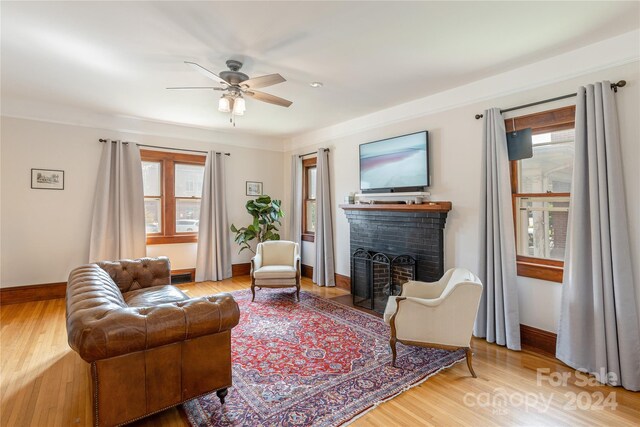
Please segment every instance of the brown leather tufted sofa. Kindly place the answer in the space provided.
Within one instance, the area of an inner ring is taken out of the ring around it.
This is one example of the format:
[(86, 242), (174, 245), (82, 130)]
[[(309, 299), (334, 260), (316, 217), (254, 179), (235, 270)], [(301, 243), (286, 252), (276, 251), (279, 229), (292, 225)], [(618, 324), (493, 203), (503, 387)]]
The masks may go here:
[(239, 307), (230, 294), (221, 294), (199, 298), (190, 298), (170, 283), (170, 266), (167, 257), (85, 264), (70, 272), (66, 296), (66, 321), (69, 344), (91, 367), (94, 422), (95, 426), (108, 426), (124, 424), (170, 407), (203, 394), (216, 391), (222, 403), (231, 384), (231, 329), (239, 322)]

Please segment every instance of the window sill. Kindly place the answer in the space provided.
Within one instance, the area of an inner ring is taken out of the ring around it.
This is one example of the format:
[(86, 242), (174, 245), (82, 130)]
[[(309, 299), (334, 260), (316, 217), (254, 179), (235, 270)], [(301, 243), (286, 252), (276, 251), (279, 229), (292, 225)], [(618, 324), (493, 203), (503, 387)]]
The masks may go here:
[(563, 267), (556, 265), (546, 265), (528, 261), (518, 260), (517, 263), (517, 275), (519, 276), (533, 278), (553, 282), (562, 283), (563, 279)]
[(193, 234), (186, 235), (166, 236), (147, 236), (146, 241), (147, 245), (172, 244), (181, 243), (196, 243), (198, 235)]
[(315, 242), (315, 235), (313, 234), (302, 234), (301, 239), (302, 237), (302, 241), (313, 242)]

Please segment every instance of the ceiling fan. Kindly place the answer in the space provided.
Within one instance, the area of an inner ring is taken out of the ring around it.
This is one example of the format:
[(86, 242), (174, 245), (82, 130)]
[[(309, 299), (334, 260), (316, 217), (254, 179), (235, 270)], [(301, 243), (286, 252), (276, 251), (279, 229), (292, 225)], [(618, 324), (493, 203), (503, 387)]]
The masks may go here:
[(273, 74), (252, 78), (240, 71), (243, 65), (240, 61), (230, 59), (225, 62), (229, 69), (221, 72), (217, 75), (204, 67), (194, 62), (186, 61), (184, 62), (205, 76), (223, 85), (218, 87), (170, 87), (166, 89), (205, 89), (224, 92), (219, 101), (218, 109), (220, 112), (231, 113), (232, 117), (231, 121), (235, 124), (233, 116), (242, 116), (246, 110), (244, 96), (250, 97), (255, 99), (261, 101), (284, 107), (289, 107), (292, 103), (291, 101), (263, 92), (254, 89), (270, 86), (287, 81), (279, 74)]

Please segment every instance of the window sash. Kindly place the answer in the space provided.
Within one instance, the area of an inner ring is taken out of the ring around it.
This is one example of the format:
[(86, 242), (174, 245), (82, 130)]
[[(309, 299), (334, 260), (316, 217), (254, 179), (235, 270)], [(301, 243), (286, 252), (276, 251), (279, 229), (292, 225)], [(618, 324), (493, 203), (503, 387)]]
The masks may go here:
[[(518, 117), (505, 119), (506, 132), (531, 128), (533, 135), (575, 128), (575, 106), (569, 106)], [(564, 262), (556, 259), (540, 258), (521, 255), (516, 255), (518, 275), (528, 277), (536, 278), (549, 281), (562, 282)], [(514, 227), (514, 237), (517, 249), (520, 244), (518, 235), (519, 199), (526, 198), (536, 198), (553, 200), (559, 198), (565, 201), (570, 197), (570, 193), (518, 193), (519, 187), (519, 161), (510, 161), (511, 181)]]
[(142, 161), (161, 162), (161, 224), (161, 231), (158, 233), (147, 233), (147, 245), (160, 244), (183, 243), (188, 243), (197, 242), (197, 232), (178, 232), (176, 223), (177, 205), (177, 200), (201, 200), (201, 197), (175, 197), (175, 166), (178, 164), (187, 164), (204, 166), (207, 157), (198, 155), (169, 152), (146, 150), (141, 150), (141, 157)]
[[(163, 216), (163, 200), (162, 196), (156, 197), (158, 196), (144, 196), (145, 203), (148, 200), (159, 200), (159, 207), (158, 212), (159, 210), (158, 231), (156, 232), (152, 232), (146, 231), (146, 236), (158, 236), (162, 235), (164, 214)], [(145, 219), (145, 229), (147, 229), (146, 217)], [(145, 207), (145, 217), (146, 215), (146, 205)]]
[[(548, 261), (552, 260), (562, 263), (562, 260), (552, 257), (552, 253), (550, 233), (553, 229), (555, 238), (556, 227), (552, 228), (552, 223), (551, 212), (569, 212), (569, 206), (563, 207), (540, 207), (536, 206), (526, 207), (522, 206), (528, 202), (535, 203), (549, 203), (556, 202), (569, 204), (570, 200), (568, 196), (564, 197), (560, 197), (551, 194), (533, 197), (527, 196), (524, 197), (516, 196), (516, 206), (517, 212), (515, 224), (516, 240), (516, 250), (517, 256), (526, 257), (530, 262), (535, 259)], [(543, 251), (544, 255), (533, 256), (529, 254), (529, 241), (530, 237), (529, 228), (529, 212), (541, 213), (545, 216), (542, 224), (544, 228), (542, 236), (536, 234), (536, 224), (533, 224), (533, 246), (534, 251)], [(543, 246), (536, 248), (536, 238), (540, 238), (541, 236), (545, 241)], [(566, 248), (566, 239), (563, 243)], [(554, 244), (557, 240), (553, 240)]]
[(314, 242), (315, 240), (315, 232), (309, 225), (307, 219), (308, 214), (307, 210), (307, 206), (310, 202), (315, 203), (316, 199), (315, 194), (311, 195), (309, 190), (311, 170), (317, 170), (317, 157), (303, 159), (303, 193), (301, 211), (302, 209), (302, 240)]

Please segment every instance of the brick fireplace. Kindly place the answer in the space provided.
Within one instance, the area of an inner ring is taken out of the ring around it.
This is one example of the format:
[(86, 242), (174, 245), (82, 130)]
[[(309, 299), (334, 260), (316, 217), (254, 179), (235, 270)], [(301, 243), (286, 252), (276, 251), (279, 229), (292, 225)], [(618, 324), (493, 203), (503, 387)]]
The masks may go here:
[[(429, 282), (438, 280), (444, 274), (444, 229), (447, 215), (451, 207), (451, 202), (432, 202), (427, 204), (417, 205), (386, 204), (376, 205), (342, 205), (350, 225), (350, 251), (352, 255), (359, 249), (363, 249), (372, 254), (380, 253), (391, 259), (401, 255), (408, 255), (415, 259), (415, 279)], [(397, 268), (392, 270), (385, 270), (384, 265), (373, 263), (372, 289), (376, 291), (375, 304), (376, 311), (383, 309), (390, 289), (382, 291), (387, 294), (381, 302), (380, 298), (380, 288), (390, 282), (392, 290), (411, 278), (408, 269)], [(352, 291), (362, 292), (363, 268), (353, 264), (352, 258), (352, 275), (361, 275), (351, 278)], [(360, 284), (357, 290), (355, 284)], [(389, 281), (387, 275), (391, 276)]]

